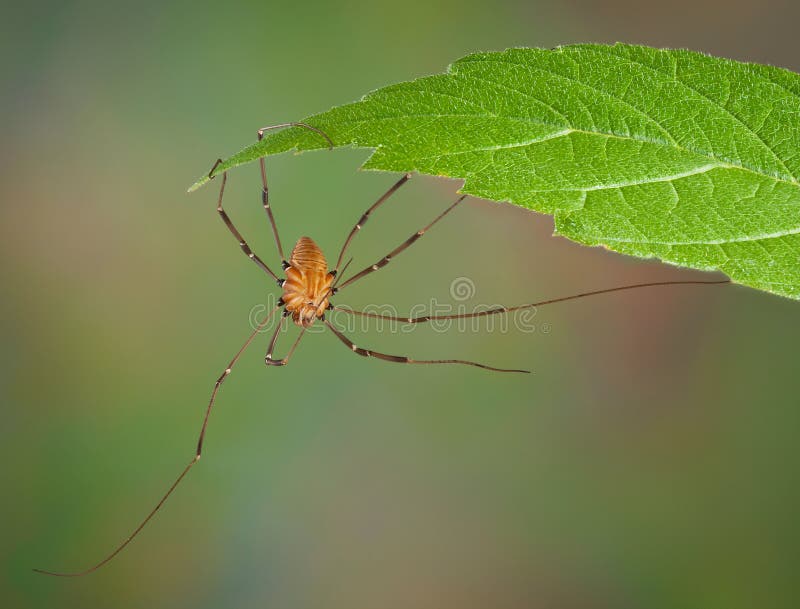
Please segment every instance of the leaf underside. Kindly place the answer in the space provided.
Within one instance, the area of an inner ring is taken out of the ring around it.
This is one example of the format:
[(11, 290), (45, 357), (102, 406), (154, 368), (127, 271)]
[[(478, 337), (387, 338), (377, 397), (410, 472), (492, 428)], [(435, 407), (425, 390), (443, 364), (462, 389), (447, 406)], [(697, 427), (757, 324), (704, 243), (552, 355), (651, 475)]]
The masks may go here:
[[(576, 241), (639, 257), (655, 257), (674, 264), (702, 270), (721, 270), (735, 282), (800, 300), (800, 75), (783, 69), (716, 58), (695, 52), (616, 44), (566, 46), (551, 50), (519, 49), (470, 55), (454, 63), (445, 74), (426, 77), (377, 90), (360, 100), (303, 120), (328, 134), (336, 145), (375, 149), (364, 168), (419, 173), (465, 179), (461, 192), (496, 201), (505, 201), (554, 216), (557, 233)], [(292, 128), (271, 134), (221, 163), (215, 174), (263, 156), (287, 151), (328, 148), (325, 139), (306, 129)], [(193, 185), (192, 190), (208, 181), (207, 176)]]

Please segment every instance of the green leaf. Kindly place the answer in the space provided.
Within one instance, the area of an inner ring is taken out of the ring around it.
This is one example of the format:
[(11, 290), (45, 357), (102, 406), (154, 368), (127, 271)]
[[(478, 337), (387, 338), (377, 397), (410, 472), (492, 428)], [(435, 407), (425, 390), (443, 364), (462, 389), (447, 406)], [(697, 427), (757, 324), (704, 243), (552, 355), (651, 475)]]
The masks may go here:
[[(341, 106), (303, 120), (325, 131), (337, 145), (376, 149), (364, 168), (429, 174), (466, 179), (462, 192), (555, 215), (557, 233), (584, 244), (597, 245), (638, 257), (653, 257), (691, 268), (723, 271), (736, 282), (800, 300), (800, 75), (775, 67), (731, 61), (684, 50), (663, 50), (619, 44), (566, 46), (551, 50), (519, 49), (470, 55), (454, 63), (448, 72), (383, 88), (352, 104)], [(272, 153), (328, 147), (324, 139), (309, 130), (293, 128), (273, 133), (223, 162), (216, 173)], [(192, 189), (208, 181), (203, 177)]]

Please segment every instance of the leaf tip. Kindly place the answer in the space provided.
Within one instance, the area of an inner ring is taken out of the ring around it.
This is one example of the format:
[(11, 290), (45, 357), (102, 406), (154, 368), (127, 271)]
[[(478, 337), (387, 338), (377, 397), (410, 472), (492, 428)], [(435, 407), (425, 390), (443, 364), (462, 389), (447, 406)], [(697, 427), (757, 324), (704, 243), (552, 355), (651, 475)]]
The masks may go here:
[(191, 193), (197, 190), (206, 184), (209, 180), (208, 176), (204, 176), (189, 187), (186, 192)]

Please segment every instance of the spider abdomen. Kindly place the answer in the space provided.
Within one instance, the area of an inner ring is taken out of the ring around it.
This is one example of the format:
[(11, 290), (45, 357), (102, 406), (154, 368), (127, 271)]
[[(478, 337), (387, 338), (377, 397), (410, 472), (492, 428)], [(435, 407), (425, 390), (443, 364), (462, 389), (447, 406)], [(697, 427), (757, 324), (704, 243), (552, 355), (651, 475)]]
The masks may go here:
[(286, 311), (290, 313), (294, 322), (298, 325), (305, 327), (310, 326), (316, 318), (321, 318), (328, 306), (331, 285), (335, 276), (328, 272), (327, 262), (319, 246), (309, 237), (301, 237), (293, 248), (286, 273), (282, 296)]

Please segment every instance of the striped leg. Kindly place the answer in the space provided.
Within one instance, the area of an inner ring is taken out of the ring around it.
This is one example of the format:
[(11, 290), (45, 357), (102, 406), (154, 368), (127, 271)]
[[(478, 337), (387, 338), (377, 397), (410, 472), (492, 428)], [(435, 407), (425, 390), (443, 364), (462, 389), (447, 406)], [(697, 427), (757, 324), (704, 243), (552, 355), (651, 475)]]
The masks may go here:
[(452, 204), (432, 221), (427, 225), (412, 235), (404, 242), (376, 263), (364, 269), (350, 278), (335, 290), (340, 290), (364, 277), (376, 271), (385, 266), (394, 258), (409, 247), (426, 233), (432, 227), (449, 213), (462, 201), (467, 197), (463, 195)]
[(284, 321), (287, 319), (287, 315), (282, 316), (270, 341), (265, 358), (265, 363), (269, 366), (282, 366), (286, 365), (294, 352), (305, 332), (307, 328), (303, 328), (287, 354), (283, 359), (274, 359), (273, 355), (276, 343)]
[(334, 273), (338, 273), (345, 254), (356, 233), (361, 230), (373, 212), (393, 194), (406, 182), (411, 178), (411, 174), (406, 174), (401, 178), (392, 186), (369, 208), (364, 213), (352, 229), (344, 243), (338, 257)]
[(676, 285), (717, 285), (731, 283), (729, 279), (722, 280), (688, 280), (653, 282), (630, 285), (591, 291), (537, 302), (510, 307), (497, 307), (490, 309), (471, 313), (442, 315), (427, 315), (416, 317), (399, 317), (385, 314), (354, 310), (335, 306), (331, 306), (331, 310), (340, 311), (347, 314), (403, 323), (412, 324), (434, 321), (474, 318), (513, 312), (520, 310), (529, 309), (555, 303), (569, 301), (592, 296), (640, 288)]
[(391, 355), (370, 350), (358, 347), (348, 338), (332, 325), (328, 320), (323, 321), (329, 329), (336, 335), (336, 337), (352, 351), (357, 354), (364, 357), (373, 357), (389, 362), (405, 364), (460, 364), (473, 366), (492, 371), (500, 372), (531, 373), (527, 370), (513, 369), (502, 369), (471, 361), (456, 359), (430, 360), (417, 360), (404, 356)]
[[(222, 204), (227, 178), (227, 172), (223, 172), (218, 201), (217, 210), (224, 223), (232, 234), (237, 240), (242, 251), (265, 272), (271, 276), (274, 280), (278, 281), (279, 277), (253, 252), (241, 234), (234, 225), (224, 209)], [(223, 161), (219, 158), (209, 173), (209, 176), (219, 164)]]
[[(271, 225), (273, 234), (277, 249), (279, 255), (284, 269), (289, 265), (284, 254), (278, 231), (269, 201), (269, 194), (264, 157), (262, 155), (259, 160), (262, 183), (262, 203)], [(319, 134), (327, 140), (330, 150), (334, 147), (332, 140), (321, 130), (304, 123), (292, 122), (263, 127), (257, 131), (257, 140), (261, 141), (266, 131), (288, 127), (301, 127), (310, 130)]]
[(39, 569), (33, 569), (37, 572), (48, 575), (62, 577), (79, 577), (95, 571), (110, 561), (122, 551), (139, 533), (153, 517), (162, 506), (191, 469), (200, 459), (205, 435), (210, 415), (218, 392), (222, 384), (230, 374), (233, 368), (246, 349), (260, 332), (269, 322), (279, 307), (275, 307), (264, 320), (260, 322), (228, 364), (215, 383), (206, 410), (199, 436), (197, 442), (195, 455), (155, 506), (137, 527), (118, 547), (105, 558), (91, 567), (83, 571), (70, 573), (47, 571)]

